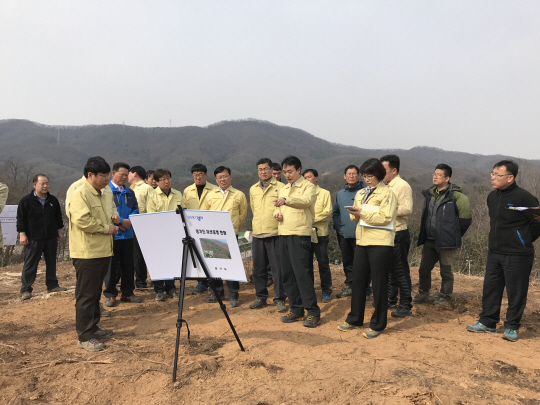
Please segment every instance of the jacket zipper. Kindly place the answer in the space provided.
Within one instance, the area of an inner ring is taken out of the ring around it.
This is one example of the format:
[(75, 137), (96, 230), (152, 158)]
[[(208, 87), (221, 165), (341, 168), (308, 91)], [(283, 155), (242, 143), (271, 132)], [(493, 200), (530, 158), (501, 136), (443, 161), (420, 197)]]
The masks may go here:
[(523, 239), (519, 231), (520, 230), (516, 230), (518, 236), (523, 246), (523, 248), (525, 248), (525, 244)]
[(496, 214), (497, 216), (497, 218), (495, 226), (495, 231), (496, 251), (498, 254), (498, 238), (496, 237), (498, 232), (497, 227), (498, 229), (498, 223), (500, 206), (502, 195), (500, 191), (498, 191), (499, 196), (499, 200)]

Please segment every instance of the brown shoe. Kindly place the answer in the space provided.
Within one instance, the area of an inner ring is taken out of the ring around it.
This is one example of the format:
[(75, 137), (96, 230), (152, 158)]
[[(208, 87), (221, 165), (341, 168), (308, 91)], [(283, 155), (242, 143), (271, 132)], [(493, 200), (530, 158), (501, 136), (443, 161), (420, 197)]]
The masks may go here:
[(139, 297), (134, 295), (127, 297), (129, 296), (123, 296), (122, 294), (121, 299), (121, 301), (124, 302), (137, 303), (141, 303), (142, 301), (141, 297)]

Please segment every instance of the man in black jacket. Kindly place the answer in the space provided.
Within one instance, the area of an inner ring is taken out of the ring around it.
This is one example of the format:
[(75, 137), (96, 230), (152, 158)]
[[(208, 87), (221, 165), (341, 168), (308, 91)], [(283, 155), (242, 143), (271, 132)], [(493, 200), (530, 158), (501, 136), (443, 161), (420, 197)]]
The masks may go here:
[(21, 299), (26, 300), (32, 298), (32, 285), (35, 280), (39, 261), (43, 253), (46, 263), (46, 284), (48, 292), (55, 292), (66, 291), (66, 289), (59, 286), (56, 274), (56, 255), (58, 242), (62, 237), (63, 220), (60, 205), (56, 197), (49, 193), (49, 178), (43, 174), (37, 174), (33, 179), (33, 191), (21, 199), (18, 205), (16, 226), (20, 236), (20, 243), (25, 246), (24, 253), (24, 264), (21, 279)]
[(466, 326), (467, 331), (495, 333), (497, 324), (500, 319), (500, 311), (503, 292), (506, 286), (508, 301), (505, 325), (506, 329), (502, 338), (513, 342), (517, 341), (521, 318), (525, 309), (530, 275), (534, 259), (534, 248), (532, 244), (540, 235), (540, 223), (528, 210), (522, 211), (510, 209), (512, 207), (539, 207), (538, 199), (525, 190), (517, 186), (515, 179), (518, 173), (518, 165), (510, 160), (504, 160), (495, 164), (491, 177), (491, 182), (494, 189), (488, 196), (487, 203), (490, 219), (489, 247), (483, 288), (482, 309), (479, 320), (475, 325)]

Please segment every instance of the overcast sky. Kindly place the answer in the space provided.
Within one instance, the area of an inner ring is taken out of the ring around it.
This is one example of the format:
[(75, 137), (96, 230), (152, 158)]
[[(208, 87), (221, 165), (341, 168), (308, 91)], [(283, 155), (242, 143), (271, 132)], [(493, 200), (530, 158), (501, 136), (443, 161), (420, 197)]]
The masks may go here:
[(19, 118), (50, 124), (74, 125), (120, 123), (139, 126), (165, 126), (206, 125), (223, 120), (255, 118), (302, 129), (327, 140), (369, 148), (409, 148), (420, 145), (484, 154), (503, 154), (527, 158), (540, 158), (540, 1), (382, 1), (293, 1), (176, 0), (166, 1), (53, 1), (0, 1), (0, 119)]

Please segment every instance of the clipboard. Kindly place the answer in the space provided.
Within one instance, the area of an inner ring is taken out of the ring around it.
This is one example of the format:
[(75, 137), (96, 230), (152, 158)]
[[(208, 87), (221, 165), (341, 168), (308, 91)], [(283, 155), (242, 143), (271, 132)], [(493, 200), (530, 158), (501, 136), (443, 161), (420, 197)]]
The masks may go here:
[[(392, 220), (389, 224), (380, 226), (376, 226), (368, 224), (360, 218), (359, 225), (361, 226), (369, 228), (381, 229), (385, 230), (394, 231), (395, 229), (395, 221), (393, 218)], [(362, 211), (369, 212), (379, 212), (380, 207), (375, 205), (366, 204), (362, 204)]]

